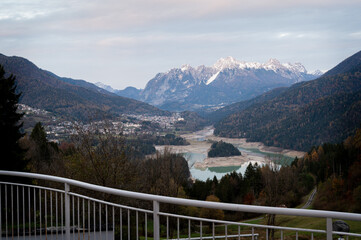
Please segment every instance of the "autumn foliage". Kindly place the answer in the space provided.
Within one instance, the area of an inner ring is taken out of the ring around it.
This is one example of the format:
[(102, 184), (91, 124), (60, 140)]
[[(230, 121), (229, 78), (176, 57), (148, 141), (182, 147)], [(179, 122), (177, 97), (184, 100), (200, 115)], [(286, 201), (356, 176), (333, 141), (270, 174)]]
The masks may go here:
[(361, 212), (361, 142), (361, 129), (358, 129), (355, 135), (348, 138), (341, 144), (325, 144), (319, 147), (315, 147), (305, 155), (305, 157), (297, 162), (297, 166), (310, 173), (315, 176), (318, 184), (318, 193), (314, 205), (315, 208), (319, 209), (356, 212)]

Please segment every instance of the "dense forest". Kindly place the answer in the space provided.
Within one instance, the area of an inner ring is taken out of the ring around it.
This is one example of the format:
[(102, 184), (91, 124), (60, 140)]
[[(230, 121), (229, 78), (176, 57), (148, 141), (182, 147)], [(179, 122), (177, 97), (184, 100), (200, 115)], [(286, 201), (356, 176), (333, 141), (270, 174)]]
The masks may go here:
[(189, 145), (189, 143), (185, 139), (181, 137), (177, 137), (176, 135), (172, 134), (167, 134), (164, 136), (146, 135), (142, 135), (134, 137), (129, 137), (125, 139), (126, 143), (132, 151), (132, 156), (135, 157), (140, 158), (144, 158), (146, 155), (155, 154), (156, 152), (154, 145)]
[(361, 212), (361, 127), (356, 132), (356, 134), (347, 138), (343, 143), (335, 144), (323, 144), (322, 146), (314, 147), (306, 154), (304, 158), (297, 160), (294, 164), (303, 171), (311, 174), (314, 176), (317, 183), (318, 191), (313, 207), (319, 209), (355, 212)]
[(225, 118), (235, 113), (240, 112), (255, 104), (261, 103), (272, 99), (278, 96), (282, 93), (287, 90), (287, 87), (279, 87), (281, 88), (276, 88), (256, 97), (252, 98), (252, 99), (234, 103), (226, 106), (215, 111), (214, 111), (207, 113), (203, 113), (204, 117), (210, 120), (211, 122), (216, 123)]
[(233, 146), (233, 144), (228, 143), (221, 141), (217, 142), (214, 142), (211, 146), (211, 148), (209, 152), (208, 153), (208, 157), (224, 157), (233, 156), (237, 156), (241, 155), (241, 153), (237, 148)]
[(245, 108), (241, 108), (237, 113), (232, 114), (215, 125), (215, 134), (220, 136), (229, 137), (244, 137), (251, 141), (260, 141), (269, 146), (276, 146), (288, 149), (294, 149), (308, 151), (312, 146), (321, 145), (324, 143), (335, 143), (343, 141), (347, 137), (354, 133), (360, 124), (361, 114), (361, 51), (338, 65), (328, 73), (321, 77), (315, 80), (296, 84), (272, 98), (265, 101), (257, 102)]
[(167, 134), (164, 136), (156, 136), (150, 139), (151, 142), (156, 145), (189, 145), (189, 141), (188, 143), (184, 138), (175, 136), (174, 134)]

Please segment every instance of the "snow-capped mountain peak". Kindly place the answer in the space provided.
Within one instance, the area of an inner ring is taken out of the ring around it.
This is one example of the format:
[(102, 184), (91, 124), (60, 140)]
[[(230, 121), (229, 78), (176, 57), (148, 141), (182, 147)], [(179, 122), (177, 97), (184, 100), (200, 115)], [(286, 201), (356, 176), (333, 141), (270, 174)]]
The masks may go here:
[(233, 58), (234, 57), (229, 56), (225, 58), (221, 58), (212, 66), (215, 68), (219, 71), (220, 71), (227, 68), (232, 69), (232, 68), (236, 68), (240, 66), (240, 62)]
[(297, 82), (310, 80), (318, 77), (308, 73), (304, 66), (299, 63), (282, 63), (276, 59), (271, 59), (265, 63), (240, 61), (230, 56), (229, 57), (221, 58), (211, 66), (203, 66), (193, 67), (189, 65), (183, 65), (179, 68), (174, 68), (164, 73), (159, 73), (147, 83), (147, 85), (140, 95), (140, 100), (158, 106), (163, 106), (165, 108), (184, 105), (185, 108), (202, 108), (202, 106), (220, 105), (248, 99), (263, 93), (276, 87), (289, 86)]
[(307, 71), (305, 67), (300, 63), (296, 63), (292, 64), (290, 63), (281, 64), (284, 66), (284, 67), (293, 72), (296, 73), (296, 72), (301, 73), (307, 73)]
[(284, 67), (280, 62), (279, 60), (271, 58), (268, 62), (263, 65), (263, 68), (267, 70), (272, 70), (276, 72), (279, 69), (285, 68)]
[(234, 58), (230, 56), (225, 58), (221, 58), (214, 64), (212, 68), (213, 68), (217, 71), (215, 72), (221, 71), (225, 69), (261, 69), (270, 70), (275, 72), (288, 70), (296, 74), (302, 73), (303, 74), (307, 74), (307, 71), (305, 67), (300, 63), (281, 63), (279, 60), (272, 58), (270, 60), (265, 63), (251, 62), (239, 61)]
[(95, 83), (96, 87), (97, 85), (98, 87), (108, 91), (109, 92), (115, 93), (116, 91), (116, 89), (114, 89), (110, 86), (100, 82)]
[(239, 67), (242, 69), (258, 69), (262, 68), (262, 64), (261, 64), (257, 62), (243, 62), (245, 61), (241, 62), (240, 63)]
[(185, 64), (181, 66), (181, 71), (183, 71), (183, 72), (188, 70), (192, 68), (189, 64)]
[(305, 67), (300, 63), (296, 63), (292, 66), (294, 66), (294, 69), (302, 73), (307, 73), (307, 71)]

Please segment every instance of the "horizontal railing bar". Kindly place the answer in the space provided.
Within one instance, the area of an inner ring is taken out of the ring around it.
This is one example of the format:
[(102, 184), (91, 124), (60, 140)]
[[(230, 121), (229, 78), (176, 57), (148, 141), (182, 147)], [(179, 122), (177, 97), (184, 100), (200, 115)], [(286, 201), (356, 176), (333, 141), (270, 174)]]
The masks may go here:
[(123, 190), (100, 186), (71, 179), (41, 174), (6, 171), (0, 170), (0, 175), (14, 176), (19, 177), (33, 178), (65, 183), (75, 186), (87, 189), (120, 196), (138, 199), (172, 204), (198, 207), (243, 212), (261, 213), (285, 215), (301, 216), (325, 218), (335, 218), (349, 220), (361, 221), (361, 214), (339, 212), (319, 210), (301, 209), (275, 207), (271, 207), (250, 205), (226, 203), (194, 200), (163, 196), (134, 192)]
[(361, 237), (361, 234), (359, 233), (353, 233), (343, 232), (339, 232), (333, 231), (332, 233), (336, 235), (336, 234), (339, 235), (346, 236), (350, 236)]
[[(255, 234), (251, 235), (253, 234), (243, 234), (237, 235), (239, 234), (235, 235), (228, 235), (227, 234), (227, 238), (244, 237), (248, 237), (257, 236), (260, 234), (256, 233)], [(226, 237), (225, 235), (223, 236), (202, 236), (202, 239), (217, 239), (224, 238)], [(191, 240), (196, 240), (201, 238), (199, 237), (194, 237), (190, 238), (186, 237), (188, 238), (184, 238), (168, 239), (171, 240), (186, 240), (190, 239)]]
[(17, 186), (22, 186), (26, 187), (39, 189), (52, 191), (55, 192), (59, 192), (64, 193), (65, 191), (63, 190), (51, 188), (35, 185), (22, 184), (18, 183), (2, 182), (0, 182), (0, 184), (10, 185)]
[(154, 212), (150, 210), (149, 210), (132, 207), (127, 206), (119, 204), (109, 202), (90, 197), (75, 193), (71, 192), (68, 192), (69, 195), (82, 198), (93, 201), (99, 203), (105, 204), (105, 205), (117, 207), (127, 209), (141, 212), (148, 213), (152, 214)]
[(326, 230), (308, 229), (297, 228), (285, 227), (266, 225), (253, 224), (238, 222), (233, 222), (221, 220), (208, 219), (195, 217), (181, 215), (165, 213), (163, 212), (159, 212), (159, 215), (172, 217), (176, 218), (191, 219), (189, 220), (208, 222), (219, 223), (217, 224), (233, 225), (242, 226), (260, 228), (265, 228), (279, 230), (298, 231), (306, 232), (321, 233), (326, 233)]

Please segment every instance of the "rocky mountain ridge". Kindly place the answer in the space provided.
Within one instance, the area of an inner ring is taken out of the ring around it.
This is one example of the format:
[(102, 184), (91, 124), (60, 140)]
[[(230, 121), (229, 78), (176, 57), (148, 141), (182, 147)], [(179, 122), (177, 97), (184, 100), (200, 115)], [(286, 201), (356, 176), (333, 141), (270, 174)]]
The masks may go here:
[(120, 95), (134, 98), (151, 104), (165, 110), (177, 111), (190, 110), (199, 110), (212, 108), (216, 108), (236, 102), (250, 99), (278, 87), (287, 87), (298, 82), (311, 80), (316, 78), (322, 74), (318, 71), (315, 73), (309, 73), (301, 63), (282, 63), (274, 58), (265, 63), (239, 61), (232, 57), (226, 57), (218, 60), (214, 65), (209, 67), (202, 65), (197, 67), (193, 67), (189, 65), (184, 65), (179, 68), (173, 68), (166, 72), (157, 74), (154, 78), (149, 81), (144, 89), (138, 91), (139, 95), (132, 88), (132, 94), (129, 94), (127, 89), (115, 93)]

